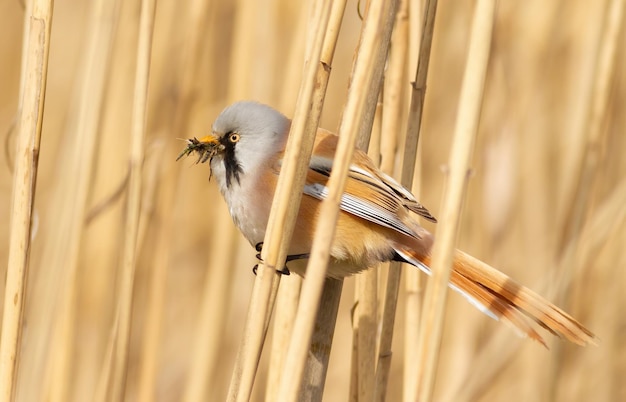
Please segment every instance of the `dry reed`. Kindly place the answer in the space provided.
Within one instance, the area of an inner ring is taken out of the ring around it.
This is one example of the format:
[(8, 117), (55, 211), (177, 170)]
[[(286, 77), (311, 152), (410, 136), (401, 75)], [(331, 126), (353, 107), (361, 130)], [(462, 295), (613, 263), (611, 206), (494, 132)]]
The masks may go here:
[(33, 2), (26, 12), (23, 47), (22, 78), (20, 88), (18, 139), (13, 177), (13, 188), (11, 205), (10, 242), (7, 267), (0, 344), (0, 400), (13, 400), (19, 356), (23, 317), (24, 296), (30, 256), (33, 221), (33, 209), (37, 178), (47, 77), (53, 2), (44, 0)]
[[(331, 244), (339, 211), (339, 205), (356, 140), (364, 125), (372, 122), (380, 83), (383, 75), (376, 76), (376, 69), (382, 74), (382, 66), (377, 65), (384, 63), (385, 59), (379, 55), (388, 46), (389, 34), (386, 45), (381, 33), (385, 26), (393, 23), (393, 13), (389, 22), (389, 7), (393, 8), (393, 2), (374, 2), (368, 11), (366, 23), (361, 41), (359, 54), (355, 63), (350, 89), (339, 132), (340, 137), (335, 157), (335, 163), (328, 184), (328, 195), (320, 206), (320, 219), (316, 228), (307, 273), (307, 278), (304, 282), (302, 292), (284, 371), (278, 394), (279, 400), (295, 400), (301, 384), (308, 346), (310, 342), (323, 288)], [(377, 89), (373, 92), (361, 93), (362, 88)], [(367, 104), (375, 106), (370, 108), (367, 116)]]
[[(42, 398), (47, 396), (54, 401), (66, 401), (71, 393), (71, 380), (74, 360), (78, 303), (78, 295), (80, 291), (79, 272), (80, 256), (84, 246), (85, 220), (88, 213), (88, 205), (97, 151), (101, 108), (105, 101), (106, 86), (109, 82), (113, 41), (119, 8), (117, 2), (102, 2), (98, 1), (91, 6), (90, 27), (85, 45), (85, 51), (82, 55), (80, 84), (74, 101), (75, 113), (71, 115), (68, 131), (68, 135), (77, 142), (70, 155), (70, 164), (62, 174), (72, 176), (74, 180), (68, 180), (63, 184), (63, 192), (58, 195), (64, 205), (61, 210), (58, 223), (52, 223), (56, 226), (59, 244), (51, 251), (53, 257), (45, 260), (61, 279), (57, 286), (61, 287), (57, 300), (51, 300), (51, 306), (54, 310), (48, 313), (56, 318), (56, 322), (48, 322), (44, 327), (46, 331), (52, 331), (49, 355), (37, 363), (48, 365), (43, 389), (36, 391), (39, 395), (29, 397)], [(51, 292), (58, 291), (52, 287)]]
[[(360, 120), (356, 142), (358, 148), (365, 150), (370, 142), (370, 132), (380, 131), (382, 122), (372, 129), (377, 113), (384, 68), (388, 56), (391, 38), (396, 19), (397, 0), (383, 1), (380, 5), (375, 2), (368, 2), (354, 71), (359, 67), (359, 63), (369, 62), (373, 64), (369, 85), (362, 96), (366, 98), (363, 112), (358, 115)], [(357, 400), (373, 400), (377, 389), (376, 374), (377, 363), (378, 323), (378, 269), (372, 269), (358, 275), (356, 279), (356, 293), (354, 321), (355, 340), (357, 344), (356, 351), (357, 357), (351, 370), (356, 370), (356, 375), (350, 376), (357, 382), (350, 387), (355, 389), (350, 394), (356, 396)], [(379, 42), (371, 48), (364, 47), (368, 38), (373, 32), (380, 36)], [(369, 52), (373, 52), (373, 57), (367, 60)], [(379, 6), (381, 10), (373, 13)], [(356, 84), (351, 82), (351, 86)], [(382, 136), (381, 132), (378, 137)]]
[(122, 261), (119, 300), (116, 313), (116, 332), (113, 369), (110, 387), (110, 399), (117, 400), (124, 399), (127, 374), (133, 299), (133, 292), (138, 246), (139, 225), (142, 203), (143, 170), (147, 113), (147, 103), (154, 21), (156, 6), (156, 0), (142, 0), (141, 6), (135, 80), (129, 161), (129, 172), (127, 204), (124, 233), (125, 237)]
[(430, 401), (433, 397), (435, 374), (439, 353), (448, 286), (461, 213), (467, 185), (471, 155), (478, 126), (483, 94), (483, 90), (487, 69), (495, 9), (495, 1), (484, 0), (476, 3), (470, 39), (467, 64), (465, 69), (453, 144), (450, 154), (448, 180), (443, 200), (438, 236), (433, 246), (432, 255), (432, 279), (429, 283), (425, 294), (424, 309), (418, 346), (418, 378), (416, 382), (418, 399), (422, 401)]
[(239, 351), (229, 390), (228, 400), (249, 400), (278, 285), (280, 278), (276, 273), (276, 268), (285, 264), (287, 247), (294, 225), (309, 158), (313, 147), (315, 131), (318, 124), (325, 93), (325, 85), (317, 85), (317, 79), (327, 67), (320, 62), (331, 13), (339, 10), (332, 8), (331, 1), (325, 1), (321, 7), (316, 24), (316, 33), (307, 60), (303, 81), (296, 105), (296, 109), (291, 127), (283, 164), (269, 218), (257, 279), (254, 287), (243, 339)]

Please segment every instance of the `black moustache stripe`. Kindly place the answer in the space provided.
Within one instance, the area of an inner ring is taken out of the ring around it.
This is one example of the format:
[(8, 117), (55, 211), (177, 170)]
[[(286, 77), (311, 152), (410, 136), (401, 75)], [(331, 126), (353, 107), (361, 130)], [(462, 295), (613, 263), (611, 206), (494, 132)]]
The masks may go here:
[(225, 147), (224, 152), (224, 162), (226, 178), (226, 184), (228, 188), (230, 188), (234, 178), (238, 184), (240, 184), (240, 173), (243, 173), (243, 169), (237, 160), (235, 154), (235, 143), (230, 142), (228, 139), (229, 135), (226, 135), (221, 142)]

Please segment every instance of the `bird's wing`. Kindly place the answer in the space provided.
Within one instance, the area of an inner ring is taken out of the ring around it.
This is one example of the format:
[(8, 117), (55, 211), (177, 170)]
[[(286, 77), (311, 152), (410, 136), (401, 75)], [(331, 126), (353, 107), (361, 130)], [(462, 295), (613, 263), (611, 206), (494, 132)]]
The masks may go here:
[[(389, 176), (381, 172), (363, 152), (356, 150), (347, 177), (345, 190), (341, 200), (340, 207), (343, 211), (385, 227), (390, 228), (410, 237), (419, 238), (416, 229), (417, 225), (409, 215), (410, 210), (432, 221), (436, 221), (425, 207), (419, 204), (412, 194)], [(332, 170), (334, 152), (338, 136), (328, 135), (318, 135), (314, 154), (311, 159), (303, 193), (322, 201), (328, 194), (327, 182)]]

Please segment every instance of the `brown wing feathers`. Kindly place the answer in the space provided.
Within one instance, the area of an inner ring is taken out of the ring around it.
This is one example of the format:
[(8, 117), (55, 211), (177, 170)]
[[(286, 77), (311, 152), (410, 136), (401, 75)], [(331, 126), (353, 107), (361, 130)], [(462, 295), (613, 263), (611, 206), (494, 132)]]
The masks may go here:
[[(477, 302), (503, 321), (546, 346), (545, 342), (534, 326), (532, 321), (555, 335), (580, 345), (596, 344), (596, 336), (568, 314), (531, 290), (517, 283), (501, 272), (461, 251), (456, 250), (453, 269), (450, 280), (454, 287)], [(363, 153), (355, 152), (353, 162), (356, 167), (351, 170), (346, 187), (346, 193), (373, 202), (391, 213), (410, 226), (413, 219), (408, 215), (409, 210), (416, 213), (429, 220), (436, 222), (435, 218), (405, 189), (392, 178), (379, 171)], [(325, 183), (332, 166), (332, 158), (338, 137), (322, 132), (318, 137), (315, 154), (322, 158), (317, 162), (324, 171), (309, 171), (309, 180)], [(417, 248), (423, 243), (416, 243), (411, 246), (404, 244), (399, 251), (410, 256), (415, 266), (419, 260), (428, 267), (430, 260), (427, 251), (418, 253)], [(410, 243), (421, 240), (417, 234), (406, 240)]]

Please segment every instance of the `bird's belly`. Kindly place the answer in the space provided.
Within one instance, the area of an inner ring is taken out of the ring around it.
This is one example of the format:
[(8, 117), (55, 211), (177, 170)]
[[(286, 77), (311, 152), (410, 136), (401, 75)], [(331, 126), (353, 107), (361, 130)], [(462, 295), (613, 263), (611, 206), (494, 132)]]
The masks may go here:
[[(342, 212), (339, 217), (338, 226), (333, 244), (330, 251), (331, 259), (327, 275), (336, 278), (341, 278), (370, 267), (381, 261), (389, 260), (393, 253), (393, 249), (383, 234), (373, 228), (374, 224)], [(253, 246), (264, 241), (271, 205), (273, 194), (255, 183), (242, 181), (241, 186), (234, 186), (228, 191), (223, 191), (232, 219), (244, 236)], [(289, 256), (310, 253), (312, 240), (319, 214), (319, 202), (307, 196), (303, 196), (302, 201), (288, 252)], [(307, 259), (287, 263), (288, 268), (299, 274), (304, 274)]]

